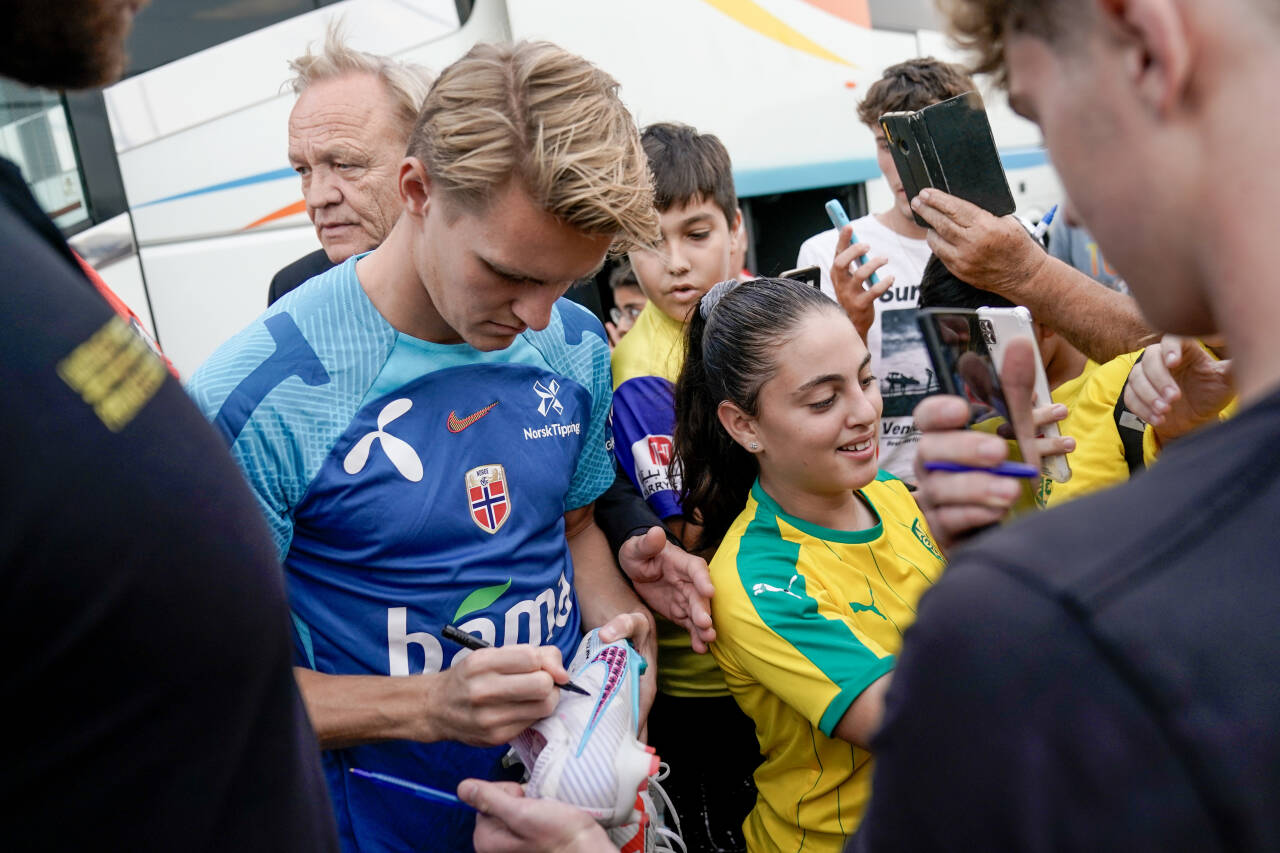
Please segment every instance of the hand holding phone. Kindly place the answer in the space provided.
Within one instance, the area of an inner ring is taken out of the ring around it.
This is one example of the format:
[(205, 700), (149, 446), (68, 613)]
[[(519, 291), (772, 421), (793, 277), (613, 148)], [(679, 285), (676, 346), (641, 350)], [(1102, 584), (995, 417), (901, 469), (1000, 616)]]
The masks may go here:
[[(834, 198), (826, 203), (825, 208), (829, 218), (838, 231), (851, 223), (842, 204)], [(867, 282), (872, 285), (879, 283), (879, 277), (873, 271)], [(869, 259), (865, 254), (857, 260), (859, 266), (866, 264)], [(857, 236), (851, 230), (850, 235), (850, 245), (859, 242)]]
[[(916, 315), (942, 391), (964, 398), (971, 407), (970, 425), (998, 416), (1015, 427), (999, 375), (1013, 340), (1024, 339), (1031, 348), (1032, 371), (1027, 374), (1028, 383), (1040, 397), (1040, 405), (1051, 403), (1047, 382), (1030, 325), (1030, 317), (1026, 309), (987, 309), (973, 310), (932, 308), (922, 310)], [(1044, 458), (1041, 471), (1050, 478), (1060, 482), (1071, 476), (1064, 456), (1057, 455)], [(1046, 434), (1057, 434), (1056, 423), (1043, 428)], [(993, 355), (992, 347), (998, 344), (998, 354)]]
[[(986, 307), (978, 309), (979, 328), (985, 343), (992, 355), (994, 367), (997, 373), (1002, 370), (1009, 344), (1016, 339), (1028, 340), (1035, 347), (1036, 339), (1030, 312), (1023, 306), (1008, 308), (994, 308)], [(1061, 453), (1042, 457), (1041, 468), (1044, 475), (1055, 482), (1064, 483), (1070, 479), (1072, 472), (1066, 456)], [(1036, 346), (1034, 393), (1038, 407), (1052, 404), (1052, 398), (1043, 364)], [(1042, 435), (1055, 439), (1061, 435), (1057, 423), (1050, 423), (1041, 428)]]

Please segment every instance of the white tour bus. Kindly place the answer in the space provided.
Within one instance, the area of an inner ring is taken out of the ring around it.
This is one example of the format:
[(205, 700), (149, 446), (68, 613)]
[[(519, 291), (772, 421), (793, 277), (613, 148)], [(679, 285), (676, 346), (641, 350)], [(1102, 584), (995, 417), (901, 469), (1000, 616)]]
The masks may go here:
[[(873, 141), (854, 111), (863, 91), (888, 65), (919, 54), (958, 58), (941, 34), (927, 0), (306, 0), (155, 0), (140, 14), (130, 43), (131, 69), (124, 80), (102, 91), (63, 95), (33, 90), (0, 79), (0, 154), (18, 162), (39, 200), (83, 255), (148, 325), (183, 376), (188, 376), (220, 343), (264, 310), (269, 279), (281, 267), (319, 247), (304, 210), (299, 181), (286, 160), (286, 124), (294, 96), (283, 89), (288, 60), (320, 40), (331, 18), (340, 17), (351, 45), (440, 69), (478, 41), (545, 38), (587, 57), (615, 76), (639, 123), (679, 120), (720, 136), (733, 156), (737, 186), (752, 236), (749, 266), (766, 275), (790, 267), (801, 239), (827, 227), (822, 202), (840, 196), (853, 216), (891, 203), (876, 166)], [(1034, 219), (1058, 199), (1061, 190), (1033, 126), (1012, 115), (1001, 95), (986, 91), (988, 108), (1020, 213)]]

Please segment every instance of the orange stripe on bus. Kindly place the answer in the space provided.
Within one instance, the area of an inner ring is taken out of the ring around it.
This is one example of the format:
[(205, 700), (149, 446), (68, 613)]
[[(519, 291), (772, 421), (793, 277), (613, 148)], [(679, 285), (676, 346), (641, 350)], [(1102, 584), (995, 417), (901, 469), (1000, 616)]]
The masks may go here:
[(272, 221), (305, 212), (306, 208), (305, 200), (300, 200), (296, 202), (269, 214), (253, 222), (246, 226), (241, 230), (249, 230)]

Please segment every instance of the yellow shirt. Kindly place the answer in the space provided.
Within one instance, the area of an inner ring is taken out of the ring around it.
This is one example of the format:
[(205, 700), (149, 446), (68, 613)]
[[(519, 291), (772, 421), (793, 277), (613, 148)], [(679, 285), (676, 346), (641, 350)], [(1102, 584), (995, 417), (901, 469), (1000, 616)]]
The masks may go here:
[[(616, 454), (634, 483), (660, 517), (666, 518), (678, 515), (679, 480), (670, 476), (665, 459), (650, 459), (651, 445), (656, 440), (670, 447), (674, 422), (673, 387), (683, 364), (685, 325), (664, 314), (650, 301), (614, 351), (612, 361), (614, 383), (613, 426)], [(658, 616), (657, 629), (659, 689), (666, 694), (686, 698), (728, 696), (728, 689), (718, 666), (710, 655), (694, 653), (686, 630)]]
[(1131, 370), (1143, 351), (1138, 351), (1119, 356), (1101, 365), (1091, 362), (1078, 378), (1062, 385), (1053, 394), (1055, 401), (1067, 404), (1069, 412), (1067, 418), (1059, 424), (1061, 434), (1076, 439), (1076, 450), (1067, 456), (1073, 475), (1066, 483), (1055, 483), (1043, 478), (1038, 502), (1041, 506), (1050, 507), (1094, 491), (1128, 481), (1130, 474), (1115, 416), (1115, 408)]
[(709, 567), (716, 592), (711, 604), (718, 637), (711, 649), (739, 706), (754, 720), (764, 762), (755, 773), (759, 799), (743, 826), (749, 851), (841, 851), (846, 837), (856, 829), (869, 798), (872, 763), (870, 753), (832, 736), (833, 730), (861, 691), (893, 668), (904, 630), (914, 621), (919, 596), (940, 576), (945, 563), (913, 498), (902, 482), (884, 472), (861, 492), (879, 521), (872, 529), (855, 532), (829, 530), (788, 515), (755, 483), (746, 507), (730, 529)]
[(662, 312), (653, 302), (648, 302), (631, 328), (618, 344), (610, 357), (615, 391), (629, 379), (646, 376), (657, 376), (674, 384), (682, 367), (685, 325)]

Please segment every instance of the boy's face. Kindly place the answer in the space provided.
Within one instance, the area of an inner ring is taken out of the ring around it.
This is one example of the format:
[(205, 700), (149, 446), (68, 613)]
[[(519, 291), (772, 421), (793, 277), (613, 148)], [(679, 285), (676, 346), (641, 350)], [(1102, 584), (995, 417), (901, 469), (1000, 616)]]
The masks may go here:
[(736, 234), (740, 213), (736, 214), (733, 223), (727, 222), (721, 209), (712, 199), (696, 198), (684, 204), (674, 206), (660, 214), (662, 240), (656, 247), (630, 251), (629, 257), (640, 284), (651, 301), (666, 315), (683, 323), (703, 295), (718, 282), (733, 277), (731, 255), (737, 241)]
[(894, 194), (894, 213), (908, 222), (914, 224), (914, 217), (894, 160), (890, 150), (888, 141), (879, 123), (869, 126), (875, 139), (876, 145), (878, 166)]
[(639, 286), (621, 285), (614, 289), (613, 294), (615, 305), (612, 316), (620, 336), (628, 332), (648, 301)]

